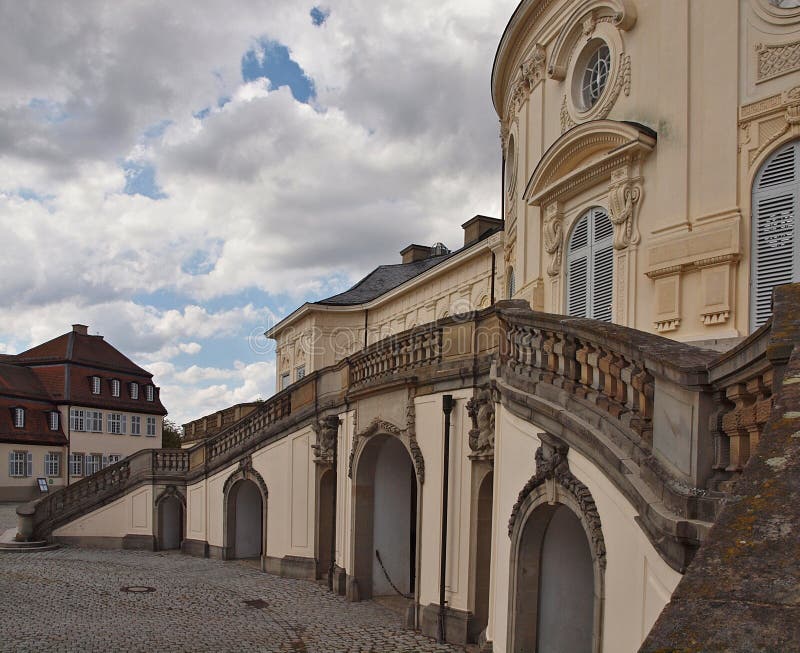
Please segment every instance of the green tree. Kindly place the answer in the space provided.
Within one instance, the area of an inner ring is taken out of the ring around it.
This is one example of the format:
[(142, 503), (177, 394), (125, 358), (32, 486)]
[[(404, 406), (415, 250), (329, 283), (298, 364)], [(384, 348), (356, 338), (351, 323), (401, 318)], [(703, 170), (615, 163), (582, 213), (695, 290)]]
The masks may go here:
[(176, 423), (166, 417), (163, 422), (162, 448), (181, 448), (182, 427), (177, 425)]

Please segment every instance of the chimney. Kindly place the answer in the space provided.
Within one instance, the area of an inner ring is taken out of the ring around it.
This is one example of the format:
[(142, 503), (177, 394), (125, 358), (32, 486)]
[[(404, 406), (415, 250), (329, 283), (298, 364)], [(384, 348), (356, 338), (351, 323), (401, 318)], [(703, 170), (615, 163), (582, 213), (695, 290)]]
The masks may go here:
[(487, 232), (494, 231), (502, 226), (502, 220), (482, 215), (475, 215), (473, 218), (462, 224), (464, 232), (464, 246), (473, 244), (481, 240), (488, 235)]
[(431, 247), (422, 245), (412, 244), (400, 251), (403, 264), (414, 262), (426, 259), (431, 256)]
[(72, 324), (72, 332), (82, 335), (88, 335), (88, 326), (81, 324)]

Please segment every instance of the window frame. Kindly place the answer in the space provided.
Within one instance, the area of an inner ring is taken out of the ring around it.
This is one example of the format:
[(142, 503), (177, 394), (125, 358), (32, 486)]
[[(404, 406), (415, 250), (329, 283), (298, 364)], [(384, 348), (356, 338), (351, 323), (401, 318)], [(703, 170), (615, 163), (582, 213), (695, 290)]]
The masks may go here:
[[(614, 229), (607, 209), (600, 205), (593, 205), (580, 212), (572, 224), (565, 244), (566, 252), (564, 270), (565, 279), (564, 288), (564, 314), (573, 317), (580, 317), (613, 323), (615, 302), (614, 289), (614, 251), (613, 247)], [(585, 257), (586, 262), (584, 307), (585, 315), (575, 314), (570, 300), (573, 291), (574, 273), (571, 264)], [(599, 290), (595, 283), (599, 255), (608, 255), (608, 287), (603, 289), (609, 296), (607, 319), (602, 315), (598, 316), (595, 300)], [(584, 220), (586, 224), (586, 244), (573, 249), (573, 239)], [(598, 240), (595, 233), (598, 217), (604, 217), (607, 222), (608, 233)]]
[(122, 435), (126, 434), (126, 416), (124, 413), (114, 412), (109, 412), (107, 415), (107, 431), (109, 434)]
[(92, 375), (91, 380), (91, 393), (98, 396), (102, 394), (102, 381), (100, 376), (96, 375)]
[(120, 397), (121, 391), (121, 384), (119, 379), (110, 379), (111, 392), (111, 396), (116, 398)]
[[(752, 182), (750, 200), (751, 204), (750, 249), (749, 315), (748, 320), (751, 333), (768, 321), (772, 311), (765, 311), (764, 302), (770, 302), (774, 288), (782, 283), (791, 283), (800, 281), (800, 238), (798, 232), (798, 218), (800, 218), (800, 139), (794, 138), (771, 151), (758, 167)], [(778, 202), (783, 198), (788, 198), (793, 193), (792, 199), (784, 204), (791, 207), (792, 226), (787, 248), (791, 253), (791, 261), (788, 266), (789, 270), (776, 270), (775, 250), (773, 246), (773, 256), (760, 260), (760, 244), (770, 239), (776, 242), (781, 238), (777, 226), (770, 234), (768, 230), (770, 221), (775, 227), (780, 219), (779, 215), (781, 210)], [(792, 178), (760, 188), (765, 173), (785, 152), (794, 150)], [(773, 214), (767, 213), (762, 222), (761, 207), (764, 203), (773, 210)], [(762, 275), (772, 277), (776, 282), (763, 281)], [(788, 279), (774, 279), (781, 276), (781, 271)], [(763, 294), (769, 296), (766, 301)], [(764, 232), (759, 230), (765, 226)]]
[(135, 436), (141, 436), (141, 415), (130, 415), (130, 435)]
[[(32, 454), (26, 450), (14, 450), (9, 452), (9, 476), (12, 478), (27, 478), (32, 476), (31, 469), (30, 471)], [(17, 472), (18, 464), (21, 468), (21, 472)]]
[(44, 473), (47, 478), (57, 478), (61, 477), (61, 453), (57, 452), (49, 451), (45, 453), (44, 460)]
[(146, 401), (150, 402), (154, 402), (155, 398), (155, 387), (151, 384), (147, 384), (145, 387), (145, 395)]
[(156, 417), (152, 416), (146, 416), (146, 428), (145, 437), (157, 437), (157, 426)]
[(49, 427), (51, 431), (58, 431), (60, 427), (60, 412), (56, 410), (51, 410), (53, 411), (49, 411), (48, 422)]
[[(83, 476), (85, 454), (82, 452), (71, 452), (69, 455), (69, 467), (68, 472), (71, 477), (76, 477)], [(73, 471), (77, 468), (77, 472)]]
[(136, 382), (131, 382), (128, 384), (129, 388), (129, 395), (132, 400), (139, 400), (139, 384)]
[(26, 412), (24, 407), (13, 407), (13, 420), (14, 428), (19, 429), (24, 429), (26, 420)]

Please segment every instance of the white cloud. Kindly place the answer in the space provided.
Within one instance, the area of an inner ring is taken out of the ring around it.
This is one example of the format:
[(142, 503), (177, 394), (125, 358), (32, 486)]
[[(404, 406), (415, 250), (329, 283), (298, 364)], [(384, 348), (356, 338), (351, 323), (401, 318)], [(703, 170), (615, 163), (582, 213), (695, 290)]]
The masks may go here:
[[(0, 265), (0, 340), (13, 351), (63, 333), (71, 321), (89, 323), (128, 355), (174, 376), (164, 391), (172, 403), (205, 413), (209, 404), (272, 391), (264, 361), (226, 368), (207, 363), (210, 339), (244, 337), (275, 320), (273, 310), (244, 298), (254, 289), (268, 294), (274, 311), (290, 311), (301, 297), (339, 291), (343, 280), (355, 280), (377, 263), (399, 261), (398, 250), (412, 241), (460, 244), (459, 224), (476, 213), (498, 214), (500, 158), (497, 121), (490, 104), (489, 79), (495, 47), (517, 1), (483, 2), (408, 0), (402, 4), (346, 0), (325, 4), (331, 13), (322, 27), (313, 26), (308, 7), (289, 0), (208, 2), (120, 0), (111, 12), (101, 0), (69, 4), (0, 0), (0, 59), (6, 63), (0, 76), (0, 229), (5, 250)], [(273, 90), (267, 80), (241, 81), (241, 57), (264, 37), (284, 43), (314, 83), (317, 95), (310, 105), (296, 102), (288, 88)], [(120, 163), (131, 160), (151, 167), (165, 200), (122, 194), (127, 178)], [(214, 385), (170, 365), (184, 355), (196, 358), (196, 368), (233, 374)], [(203, 309), (212, 298), (233, 309)], [(209, 115), (202, 121), (193, 115), (206, 108)]]

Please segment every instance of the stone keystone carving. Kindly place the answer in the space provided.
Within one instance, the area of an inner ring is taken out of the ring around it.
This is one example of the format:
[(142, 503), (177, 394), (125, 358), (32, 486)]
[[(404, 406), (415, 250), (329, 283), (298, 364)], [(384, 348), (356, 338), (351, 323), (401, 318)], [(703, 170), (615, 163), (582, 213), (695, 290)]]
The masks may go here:
[(544, 243), (546, 252), (551, 256), (547, 269), (549, 276), (557, 276), (560, 271), (562, 256), (563, 230), (563, 212), (558, 202), (554, 202), (547, 206), (545, 212), (545, 218), (543, 230), (544, 234)]
[(317, 438), (317, 443), (311, 446), (315, 453), (315, 463), (324, 465), (333, 463), (334, 449), (340, 423), (340, 419), (335, 415), (329, 415), (313, 423), (312, 427), (316, 434)]
[(472, 428), (469, 432), (469, 445), (474, 454), (493, 457), (494, 451), (495, 427), (495, 416), (494, 401), (491, 391), (488, 387), (477, 391), (474, 397), (469, 400), (466, 405), (467, 412), (472, 421)]
[(640, 238), (636, 222), (642, 193), (641, 182), (637, 179), (630, 179), (625, 171), (618, 171), (612, 174), (611, 183), (609, 187), (609, 217), (614, 226), (614, 248), (618, 250), (627, 248), (631, 244), (638, 244)]

